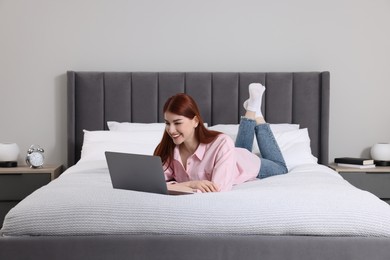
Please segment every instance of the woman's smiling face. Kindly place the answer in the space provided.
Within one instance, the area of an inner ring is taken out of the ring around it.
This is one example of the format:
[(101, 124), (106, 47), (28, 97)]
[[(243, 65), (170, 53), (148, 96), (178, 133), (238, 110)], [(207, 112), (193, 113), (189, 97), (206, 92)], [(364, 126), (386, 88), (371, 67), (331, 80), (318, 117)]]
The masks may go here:
[(184, 116), (178, 115), (167, 111), (164, 113), (164, 117), (166, 126), (165, 129), (176, 145), (179, 145), (183, 143), (191, 143), (196, 140), (195, 133), (195, 129), (198, 125), (198, 121), (196, 117), (192, 119), (188, 118)]

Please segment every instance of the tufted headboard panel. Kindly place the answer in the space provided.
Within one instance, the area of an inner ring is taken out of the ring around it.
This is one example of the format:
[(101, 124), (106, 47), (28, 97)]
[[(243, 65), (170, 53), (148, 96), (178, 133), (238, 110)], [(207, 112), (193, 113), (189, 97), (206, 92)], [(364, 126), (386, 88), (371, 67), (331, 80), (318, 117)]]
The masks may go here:
[(68, 166), (75, 164), (80, 157), (83, 139), (83, 129), (92, 130), (102, 130), (107, 129), (107, 121), (118, 121), (147, 123), (156, 122), (163, 122), (162, 108), (166, 99), (178, 92), (184, 92), (192, 96), (198, 104), (204, 119), (209, 125), (222, 124), (237, 124), (244, 111), (242, 104), (248, 97), (248, 85), (253, 82), (259, 82), (266, 86), (266, 90), (262, 106), (263, 113), (268, 123), (296, 123), (309, 130), (313, 155), (317, 157), (320, 163), (328, 164), (329, 108), (329, 72), (285, 72), (281, 73), (231, 72), (87, 72), (67, 71), (68, 89)]

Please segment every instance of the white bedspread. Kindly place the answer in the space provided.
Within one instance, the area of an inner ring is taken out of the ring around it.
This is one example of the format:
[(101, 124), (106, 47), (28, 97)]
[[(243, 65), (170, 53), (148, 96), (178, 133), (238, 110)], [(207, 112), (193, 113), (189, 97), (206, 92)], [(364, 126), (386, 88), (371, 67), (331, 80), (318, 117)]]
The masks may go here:
[(286, 175), (272, 177), (239, 185), (234, 191), (180, 196), (172, 196), (113, 189), (105, 161), (95, 161), (77, 165), (70, 168), (56, 180), (36, 191), (11, 210), (6, 217), (1, 233), (4, 236), (35, 235), (87, 235), (110, 234), (175, 234), (222, 235), (227, 234), (250, 235), (254, 234), (277, 235), (363, 236), (390, 237), (390, 206), (370, 193), (354, 188), (331, 169), (320, 165), (307, 165), (296, 168)]

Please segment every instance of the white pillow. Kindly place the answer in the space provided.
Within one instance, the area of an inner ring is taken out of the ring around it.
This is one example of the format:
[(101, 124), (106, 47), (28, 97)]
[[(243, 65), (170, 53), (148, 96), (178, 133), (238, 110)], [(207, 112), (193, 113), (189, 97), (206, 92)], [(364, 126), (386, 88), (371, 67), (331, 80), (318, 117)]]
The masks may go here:
[[(299, 125), (295, 124), (270, 124), (271, 129), (280, 148), (286, 163), (286, 165), (289, 171), (293, 168), (299, 165), (306, 164), (317, 164), (317, 158), (312, 155), (311, 150), (310, 143), (310, 139), (308, 133), (307, 128), (303, 129), (299, 129)], [(228, 135), (235, 141), (237, 136), (238, 128), (239, 125), (235, 124), (231, 124), (229, 125), (217, 125), (209, 127), (210, 129), (222, 132)], [(259, 147), (258, 147), (256, 138), (254, 138), (253, 150), (251, 151), (257, 154), (260, 154)]]
[(310, 144), (310, 140), (307, 127), (303, 129), (295, 130), (283, 132), (274, 133), (275, 138), (279, 146), (283, 156), (285, 160), (286, 165), (289, 171), (293, 169), (294, 167), (305, 164), (317, 164), (317, 158), (312, 155)]
[[(154, 131), (159, 130), (162, 134), (165, 130), (165, 123), (135, 123), (125, 122), (107, 121), (108, 129), (111, 131)], [(230, 136), (234, 141), (237, 135), (238, 129), (239, 124), (219, 124), (209, 127), (209, 129), (219, 131), (224, 133)], [(274, 134), (280, 132), (288, 131), (293, 130), (299, 129), (299, 124), (290, 124), (285, 123), (281, 124), (270, 124), (271, 129)], [(259, 154), (259, 150), (256, 139), (254, 139), (253, 148), (253, 152)], [(207, 123), (203, 124), (207, 127)]]
[(151, 131), (160, 130), (162, 134), (165, 129), (165, 123), (135, 123), (125, 122), (107, 121), (107, 125), (109, 130), (112, 131)]
[[(219, 131), (226, 133), (237, 133), (238, 131), (239, 124), (219, 124), (211, 126), (210, 125), (209, 129)], [(271, 129), (273, 133), (278, 132), (282, 132), (299, 129), (300, 125), (298, 124), (294, 124), (283, 123), (279, 124), (270, 124)]]
[(105, 160), (105, 151), (111, 151), (141, 154), (152, 155), (156, 147), (162, 139), (163, 131), (158, 130), (152, 131), (153, 130), (147, 131), (120, 132), (104, 131), (90, 131), (84, 130), (84, 139), (82, 148), (80, 161), (99, 160)]
[[(107, 121), (107, 125), (109, 130), (112, 131), (151, 131), (160, 130), (162, 134), (164, 130), (165, 132), (165, 123), (137, 123), (125, 122)], [(207, 127), (207, 123), (204, 123), (205, 127)]]
[[(90, 131), (84, 130), (84, 140), (82, 148), (80, 161), (97, 160), (105, 160), (105, 151), (113, 151), (131, 153), (152, 155), (156, 147), (160, 141), (164, 132), (153, 124), (148, 124), (145, 129), (145, 124), (139, 125), (130, 123), (132, 128), (136, 126), (137, 130), (129, 131)], [(298, 129), (300, 125), (282, 124), (270, 124), (272, 131), (284, 157), (288, 170), (303, 164), (316, 164), (318, 159), (311, 154), (310, 141), (307, 129)], [(238, 129), (238, 125), (217, 125), (208, 128), (223, 132), (227, 134), (235, 141)], [(259, 153), (259, 149), (256, 140), (254, 140), (256, 148), (254, 150), (255, 153)], [(158, 123), (163, 125), (165, 128), (165, 123)]]
[[(240, 124), (217, 124), (219, 125), (210, 126), (208, 129), (222, 132), (228, 135), (235, 141), (237, 136), (239, 125)], [(299, 128), (299, 124), (292, 124), (283, 123), (279, 124), (270, 124), (271, 131), (272, 131), (275, 136), (276, 133), (294, 130), (298, 130)], [(253, 152), (259, 155), (259, 148), (255, 137), (254, 139), (252, 151)]]

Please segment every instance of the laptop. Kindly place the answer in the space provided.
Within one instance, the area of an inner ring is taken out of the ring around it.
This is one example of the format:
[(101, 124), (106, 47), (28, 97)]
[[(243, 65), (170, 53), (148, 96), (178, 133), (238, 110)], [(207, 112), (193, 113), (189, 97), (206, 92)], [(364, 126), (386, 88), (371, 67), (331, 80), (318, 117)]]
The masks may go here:
[(173, 187), (176, 185), (168, 185), (171, 186), (168, 191), (163, 169), (161, 158), (157, 156), (134, 154), (127, 153), (113, 152), (106, 151), (105, 154), (111, 179), (113, 188), (118, 189), (132, 190), (137, 191), (172, 195), (191, 194), (195, 193), (191, 188), (181, 187)]

